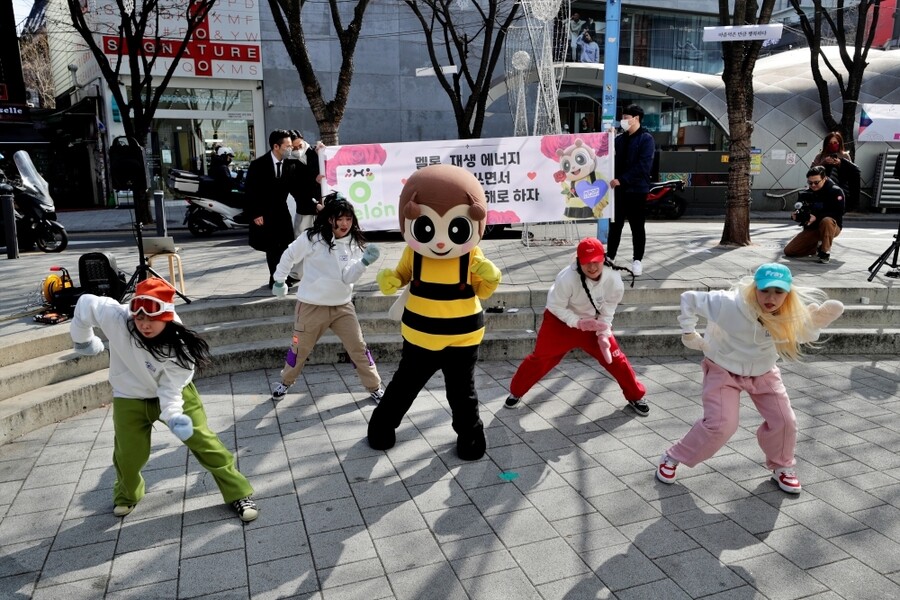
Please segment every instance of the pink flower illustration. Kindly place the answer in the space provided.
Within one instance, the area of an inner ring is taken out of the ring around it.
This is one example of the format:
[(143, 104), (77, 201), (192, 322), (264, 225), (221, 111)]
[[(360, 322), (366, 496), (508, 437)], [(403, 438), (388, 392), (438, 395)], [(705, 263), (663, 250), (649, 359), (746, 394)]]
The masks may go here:
[(562, 150), (574, 144), (576, 139), (581, 139), (585, 145), (593, 149), (598, 157), (606, 156), (609, 152), (609, 145), (607, 133), (581, 133), (579, 134), (567, 134), (544, 136), (541, 141), (541, 153), (548, 158), (554, 161), (558, 160), (557, 150)]
[(387, 157), (386, 152), (382, 146), (378, 144), (360, 145), (344, 146), (338, 149), (337, 153), (331, 158), (326, 160), (325, 169), (326, 181), (331, 187), (337, 184), (337, 176), (336, 171), (338, 167), (348, 165), (372, 165), (374, 164), (383, 165)]
[(499, 211), (489, 210), (487, 217), (487, 225), (520, 223), (521, 221), (516, 212), (511, 210), (503, 211)]

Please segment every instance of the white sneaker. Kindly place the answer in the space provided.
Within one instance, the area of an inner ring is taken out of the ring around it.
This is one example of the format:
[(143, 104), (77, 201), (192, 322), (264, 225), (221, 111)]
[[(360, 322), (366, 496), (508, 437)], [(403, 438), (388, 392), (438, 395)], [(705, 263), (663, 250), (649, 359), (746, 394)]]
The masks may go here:
[(374, 391), (370, 392), (369, 400), (373, 401), (376, 405), (379, 403), (383, 396), (384, 392), (383, 388), (380, 387)]
[(642, 265), (640, 260), (634, 260), (632, 264), (632, 273), (636, 276), (640, 276), (642, 273)]
[(774, 470), (772, 477), (782, 491), (793, 494), (800, 494), (802, 487), (796, 475), (796, 472), (794, 468), (783, 467)]
[(676, 479), (676, 468), (679, 463), (664, 453), (660, 459), (656, 473), (656, 478), (661, 482), (667, 484), (672, 484)]
[(272, 398), (276, 400), (280, 400), (284, 397), (291, 386), (283, 383), (279, 382), (276, 386), (272, 394)]

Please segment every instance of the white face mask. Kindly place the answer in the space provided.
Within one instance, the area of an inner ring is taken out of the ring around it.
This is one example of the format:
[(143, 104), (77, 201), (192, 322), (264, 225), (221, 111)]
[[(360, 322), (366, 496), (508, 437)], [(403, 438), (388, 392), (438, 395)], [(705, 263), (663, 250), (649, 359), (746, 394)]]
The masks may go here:
[(632, 122), (631, 119), (626, 119), (624, 118), (620, 120), (620, 127), (624, 130), (629, 130), (631, 127)]

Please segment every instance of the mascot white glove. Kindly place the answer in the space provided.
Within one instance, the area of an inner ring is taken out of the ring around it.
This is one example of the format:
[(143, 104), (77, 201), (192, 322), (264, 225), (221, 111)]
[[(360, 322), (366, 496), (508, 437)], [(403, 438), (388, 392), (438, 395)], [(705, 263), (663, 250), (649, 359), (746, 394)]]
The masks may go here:
[(839, 301), (831, 299), (824, 302), (821, 306), (814, 304), (808, 306), (813, 325), (818, 329), (824, 328), (840, 317), (844, 310), (844, 305)]
[(181, 441), (186, 441), (193, 435), (193, 425), (190, 417), (184, 414), (172, 416), (168, 421), (168, 425), (173, 434)]
[(74, 342), (73, 345), (74, 351), (78, 354), (86, 356), (91, 356), (99, 354), (104, 350), (104, 346), (101, 340), (98, 336), (94, 335), (86, 342)]
[(683, 333), (681, 339), (684, 346), (690, 349), (701, 351), (706, 351), (708, 347), (704, 339), (696, 332), (692, 332), (688, 333)]

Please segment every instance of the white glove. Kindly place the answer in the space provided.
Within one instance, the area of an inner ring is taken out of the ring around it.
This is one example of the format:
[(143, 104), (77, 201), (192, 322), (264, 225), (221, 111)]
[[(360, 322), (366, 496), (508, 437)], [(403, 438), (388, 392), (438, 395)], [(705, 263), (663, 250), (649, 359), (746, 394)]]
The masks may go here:
[(285, 297), (288, 292), (287, 286), (286, 286), (284, 281), (275, 281), (275, 282), (272, 288), (272, 294), (277, 297)]
[(193, 425), (190, 417), (184, 414), (174, 416), (169, 419), (168, 424), (172, 432), (179, 440), (184, 441), (188, 440), (193, 435)]
[(78, 354), (86, 356), (91, 356), (99, 354), (104, 350), (104, 346), (101, 340), (98, 336), (94, 335), (86, 342), (74, 342), (73, 345), (74, 351)]
[(812, 304), (808, 307), (813, 324), (818, 330), (826, 327), (839, 317), (840, 317), (844, 310), (844, 305), (839, 301), (831, 299), (826, 301), (820, 306)]
[(704, 339), (696, 332), (692, 332), (688, 333), (683, 333), (681, 339), (684, 346), (690, 349), (704, 351), (708, 349), (708, 347)]

